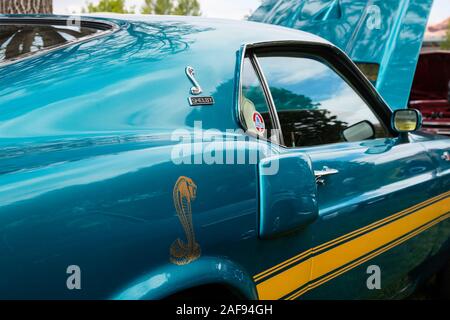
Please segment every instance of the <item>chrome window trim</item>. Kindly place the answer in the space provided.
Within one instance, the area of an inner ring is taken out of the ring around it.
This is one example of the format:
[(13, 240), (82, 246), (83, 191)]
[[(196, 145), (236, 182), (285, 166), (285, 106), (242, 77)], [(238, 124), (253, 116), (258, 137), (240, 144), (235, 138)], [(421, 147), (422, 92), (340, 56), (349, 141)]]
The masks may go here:
[(237, 112), (237, 114), (238, 122), (241, 128), (245, 131), (247, 130), (246, 126), (244, 124), (245, 122), (242, 116), (241, 108), (242, 88), (242, 77), (244, 65), (245, 58), (245, 54), (247, 50), (247, 45), (244, 44), (240, 49), (238, 53), (239, 60), (238, 63), (239, 63), (238, 67), (236, 71), (238, 74), (237, 81), (235, 84), (235, 92), (237, 92), (237, 96), (235, 100), (235, 112)]
[(250, 59), (253, 67), (259, 79), (264, 92), (269, 109), (270, 114), (274, 127), (273, 129), (277, 131), (276, 140), (271, 142), (281, 145), (284, 145), (284, 140), (283, 138), (281, 124), (279, 120), (278, 114), (267, 80), (263, 71), (260, 65), (256, 55), (252, 52)]
[[(277, 130), (276, 141), (260, 137), (257, 138), (260, 140), (262, 140), (272, 144), (281, 146), (283, 144), (279, 142), (283, 139), (280, 125), (276, 111), (274, 107), (273, 99), (264, 76), (257, 61), (256, 57), (253, 53), (249, 58), (252, 65), (254, 71), (259, 81), (264, 93), (268, 108), (269, 108), (270, 116), (274, 126), (273, 130)], [(242, 86), (243, 78), (242, 80), (245, 59), (247, 58), (247, 49), (250, 44), (244, 44), (241, 48), (240, 52), (239, 71), (239, 75), (237, 83), (237, 92), (238, 92), (236, 104), (237, 115), (239, 124), (244, 131), (245, 135), (253, 137), (253, 135), (247, 134), (247, 128), (244, 120), (242, 116), (241, 103), (243, 94), (242, 91)], [(275, 119), (273, 114), (275, 113)]]
[[(109, 21), (80, 17), (81, 24), (86, 24), (83, 27), (100, 30), (99, 31), (91, 35), (68, 41), (63, 44), (52, 46), (36, 52), (31, 52), (12, 59), (5, 60), (0, 62), (0, 68), (6, 66), (39, 56), (83, 42), (110, 34), (120, 29), (118, 25)], [(1, 16), (0, 14), (0, 25), (45, 25), (50, 26), (54, 25), (67, 26), (67, 22), (70, 18), (50, 17), (44, 17), (40, 18), (30, 17), (15, 17)], [(104, 26), (104, 28), (99, 28), (100, 26)], [(99, 27), (92, 26), (94, 25)]]

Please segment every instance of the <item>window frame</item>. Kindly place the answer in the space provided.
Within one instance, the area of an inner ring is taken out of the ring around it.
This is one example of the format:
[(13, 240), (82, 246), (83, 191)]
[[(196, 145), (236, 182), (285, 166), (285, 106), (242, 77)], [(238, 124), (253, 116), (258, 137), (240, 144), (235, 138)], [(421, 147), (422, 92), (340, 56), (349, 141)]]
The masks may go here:
[[(243, 56), (242, 63), (241, 76), (244, 71), (244, 63), (246, 59), (249, 59), (252, 68), (255, 73), (265, 97), (266, 103), (269, 110), (269, 116), (271, 120), (273, 126), (272, 131), (273, 129), (276, 133), (275, 137), (271, 137), (271, 140), (263, 137), (257, 137), (260, 139), (264, 140), (280, 145), (284, 145), (283, 137), (281, 133), (281, 126), (279, 120), (278, 115), (276, 111), (273, 98), (269, 88), (267, 85), (267, 81), (263, 72), (262, 71), (255, 54), (253, 53), (248, 53)], [(243, 95), (243, 82), (242, 77), (239, 86), (239, 95), (238, 102), (239, 108), (238, 112), (240, 120), (242, 127), (246, 129), (245, 121), (242, 117), (242, 113), (240, 107), (241, 99)]]
[[(2, 67), (35, 57), (79, 43), (115, 32), (119, 29), (118, 25), (109, 21), (80, 17), (80, 27), (89, 28), (99, 30), (96, 33), (72, 40), (66, 42), (62, 44), (51, 46), (41, 50), (21, 55), (16, 58), (0, 61), (0, 67)], [(67, 26), (67, 22), (70, 18), (56, 18), (24, 17), (0, 16), (0, 25), (19, 25), (42, 26)]]
[[(287, 149), (296, 149), (307, 148), (302, 146), (290, 147), (285, 145), (283, 139), (283, 134), (275, 104), (267, 81), (258, 61), (257, 54), (263, 54), (269, 56), (287, 56), (286, 53), (292, 51), (297, 56), (314, 57), (318, 61), (325, 64), (339, 75), (361, 98), (372, 112), (379, 120), (389, 137), (397, 137), (398, 133), (394, 131), (390, 125), (392, 116), (392, 111), (377, 91), (373, 85), (351, 59), (342, 51), (338, 48), (330, 44), (301, 41), (277, 41), (273, 42), (265, 42), (249, 44), (243, 46), (240, 66), (240, 74), (238, 84), (238, 90), (237, 109), (240, 126), (245, 129), (243, 122), (241, 110), (242, 84), (242, 75), (244, 64), (244, 59), (248, 57), (253, 60), (252, 64), (263, 88), (270, 111), (271, 119), (278, 132), (277, 137), (278, 141), (277, 145)], [(307, 147), (321, 147), (321, 145)]]

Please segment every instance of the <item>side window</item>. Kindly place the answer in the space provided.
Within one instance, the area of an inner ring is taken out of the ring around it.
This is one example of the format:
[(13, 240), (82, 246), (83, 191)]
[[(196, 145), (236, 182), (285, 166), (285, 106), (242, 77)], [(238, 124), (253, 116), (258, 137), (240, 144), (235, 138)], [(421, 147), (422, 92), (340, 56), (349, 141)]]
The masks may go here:
[(248, 133), (253, 135), (270, 139), (273, 126), (272, 120), (270, 115), (270, 111), (264, 91), (257, 74), (255, 71), (249, 58), (245, 58), (244, 63), (242, 76), (240, 104), (241, 116)]
[(77, 39), (94, 34), (99, 31), (95, 29), (83, 27), (44, 25), (25, 25), (0, 24), (0, 63), (5, 61), (14, 60), (46, 49), (60, 46)]
[[(285, 146), (290, 147), (313, 146), (349, 141), (349, 136), (353, 137), (353, 141), (375, 138), (386, 137), (388, 134), (374, 113), (364, 101), (343, 78), (326, 64), (314, 59), (299, 57), (259, 57), (258, 60), (268, 82), (281, 125)], [(368, 132), (372, 133), (364, 136)]]

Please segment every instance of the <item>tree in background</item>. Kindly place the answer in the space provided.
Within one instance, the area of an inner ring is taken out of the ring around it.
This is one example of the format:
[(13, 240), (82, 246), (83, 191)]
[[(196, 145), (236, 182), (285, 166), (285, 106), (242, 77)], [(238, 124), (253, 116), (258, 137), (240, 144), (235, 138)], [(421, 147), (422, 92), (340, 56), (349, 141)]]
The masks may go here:
[(5, 14), (38, 14), (42, 13), (49, 14), (53, 12), (53, 4), (52, 0), (0, 0), (0, 13)]
[(198, 0), (177, 0), (179, 1), (171, 0), (145, 0), (145, 4), (141, 9), (141, 13), (146, 14), (163, 14), (167, 15), (171, 14), (176, 15), (182, 15), (197, 16), (201, 15), (200, 6)]
[(200, 6), (198, 0), (179, 0), (174, 12), (175, 15), (180, 15), (197, 16), (201, 15)]
[(174, 5), (173, 0), (145, 0), (145, 4), (144, 5), (141, 9), (141, 13), (146, 14), (168, 15), (173, 13)]
[(450, 22), (447, 29), (446, 37), (445, 41), (441, 44), (441, 46), (443, 49), (450, 50)]
[(91, 13), (96, 12), (101, 12), (122, 13), (134, 13), (134, 10), (132, 10), (128, 11), (125, 6), (125, 0), (102, 0), (96, 5), (92, 3), (88, 3), (87, 8), (88, 9), (83, 8), (83, 12), (87, 12)]

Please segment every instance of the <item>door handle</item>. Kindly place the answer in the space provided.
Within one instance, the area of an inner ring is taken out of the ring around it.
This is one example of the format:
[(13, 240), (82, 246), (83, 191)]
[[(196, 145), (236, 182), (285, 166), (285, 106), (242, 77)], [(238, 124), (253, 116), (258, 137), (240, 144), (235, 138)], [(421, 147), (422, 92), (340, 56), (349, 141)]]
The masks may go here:
[(336, 174), (340, 173), (339, 172), (337, 169), (333, 169), (326, 166), (325, 166), (321, 169), (323, 170), (315, 170), (314, 173), (317, 185), (325, 185), (325, 177)]

